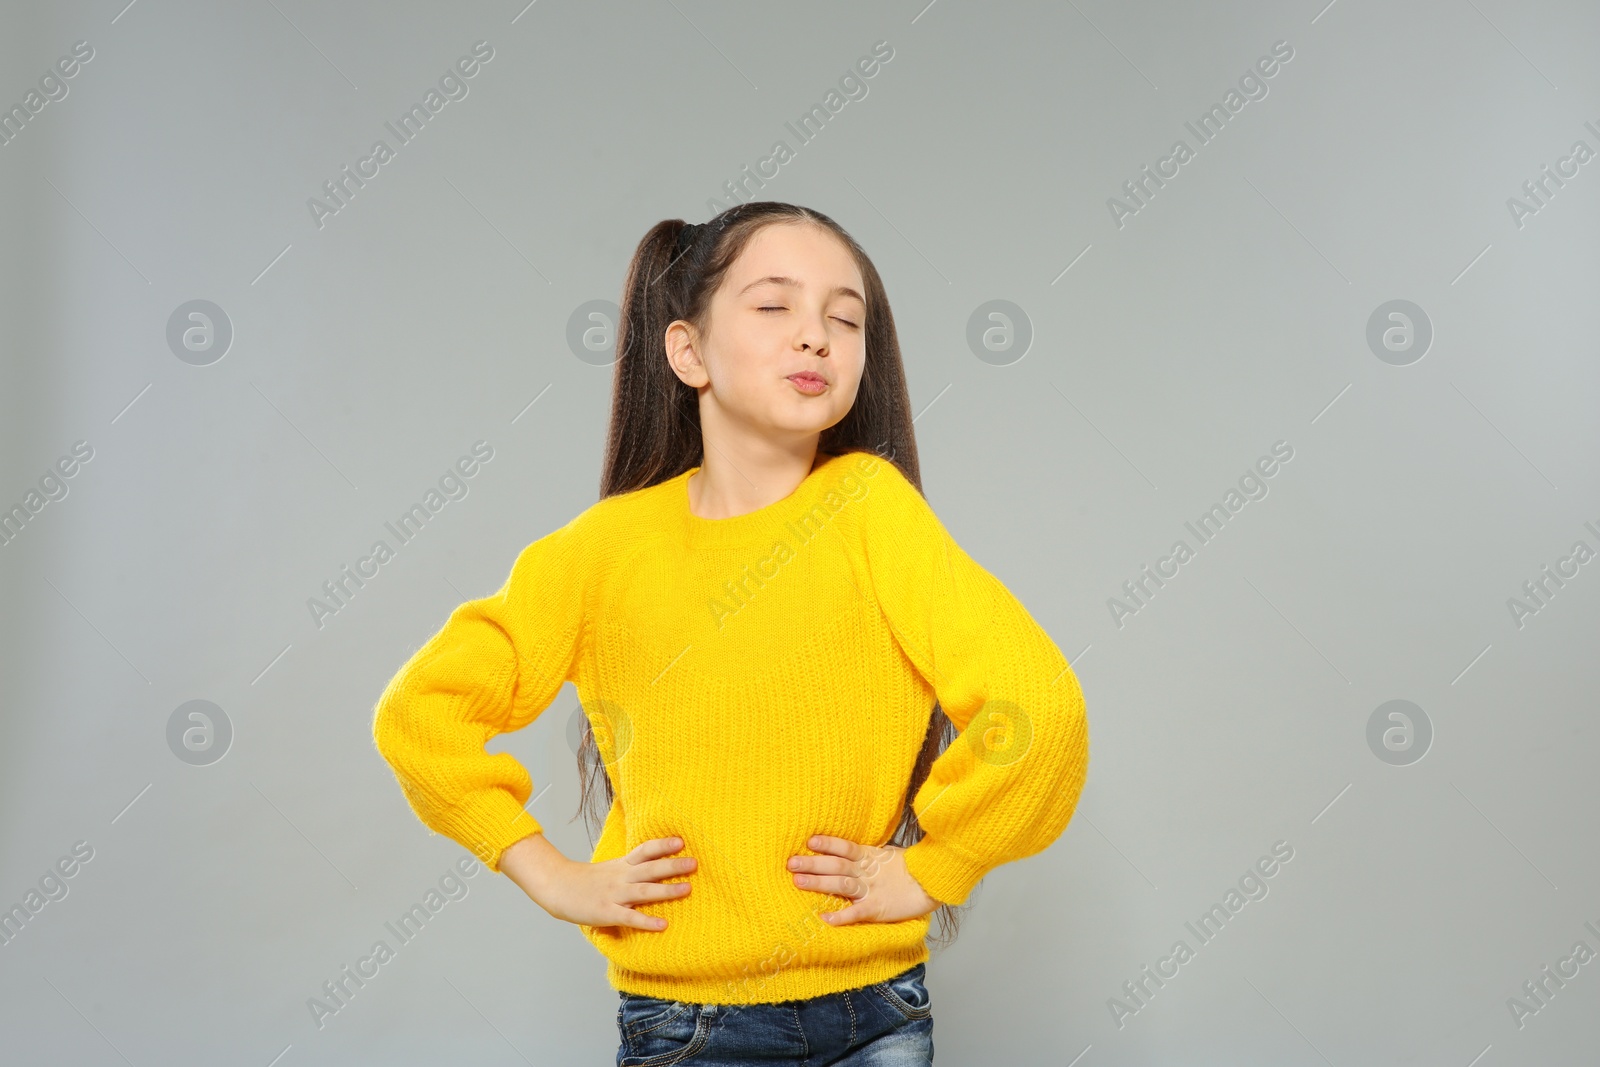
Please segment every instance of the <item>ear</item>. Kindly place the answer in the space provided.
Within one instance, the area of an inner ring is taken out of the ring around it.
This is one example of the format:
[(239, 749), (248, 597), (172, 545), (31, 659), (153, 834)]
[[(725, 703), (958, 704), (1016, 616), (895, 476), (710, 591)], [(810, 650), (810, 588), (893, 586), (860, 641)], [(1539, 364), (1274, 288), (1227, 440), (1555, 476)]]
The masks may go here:
[(693, 325), (685, 320), (676, 320), (667, 327), (664, 340), (666, 357), (675, 374), (686, 384), (697, 389), (709, 384), (709, 376), (698, 351), (698, 335)]

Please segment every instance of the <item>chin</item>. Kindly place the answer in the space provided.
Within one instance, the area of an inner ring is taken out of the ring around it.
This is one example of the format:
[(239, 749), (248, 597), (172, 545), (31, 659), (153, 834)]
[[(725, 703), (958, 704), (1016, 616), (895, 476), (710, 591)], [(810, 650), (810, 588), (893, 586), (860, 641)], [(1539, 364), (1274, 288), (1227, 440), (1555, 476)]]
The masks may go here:
[(835, 416), (832, 412), (822, 413), (808, 411), (803, 413), (788, 412), (775, 415), (767, 420), (768, 425), (778, 432), (789, 434), (797, 434), (820, 433), (834, 426), (842, 419), (842, 415)]

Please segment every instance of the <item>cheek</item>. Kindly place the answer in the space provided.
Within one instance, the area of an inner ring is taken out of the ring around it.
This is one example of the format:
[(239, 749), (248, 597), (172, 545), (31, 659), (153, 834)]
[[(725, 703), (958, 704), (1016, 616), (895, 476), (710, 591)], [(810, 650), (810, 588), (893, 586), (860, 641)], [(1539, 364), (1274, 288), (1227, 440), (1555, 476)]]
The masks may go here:
[(751, 399), (776, 392), (777, 386), (788, 384), (778, 379), (775, 366), (770, 365), (755, 351), (747, 349), (738, 358), (731, 360), (724, 370), (724, 383), (731, 393)]
[(713, 378), (713, 387), (724, 405), (752, 412), (773, 410), (775, 405), (783, 406), (790, 398), (791, 386), (779, 376), (775, 366), (764, 366), (759, 358), (725, 359)]
[(769, 345), (757, 330), (746, 329), (728, 334), (720, 338), (708, 362), (708, 371), (716, 388), (729, 395), (749, 395), (771, 386), (773, 367), (768, 356)]
[[(841, 358), (838, 365), (842, 368), (849, 367), (848, 376), (851, 382), (858, 385), (864, 373), (865, 357), (862, 343), (858, 338), (848, 353), (848, 358)], [(846, 352), (842, 349), (835, 355), (840, 356), (846, 356)], [(841, 368), (841, 378), (846, 376)]]

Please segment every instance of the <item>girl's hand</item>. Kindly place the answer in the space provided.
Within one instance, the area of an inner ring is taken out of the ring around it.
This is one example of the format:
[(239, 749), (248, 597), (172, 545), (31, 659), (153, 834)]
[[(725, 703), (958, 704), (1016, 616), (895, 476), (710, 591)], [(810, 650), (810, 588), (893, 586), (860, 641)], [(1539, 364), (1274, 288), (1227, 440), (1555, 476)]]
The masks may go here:
[(662, 879), (690, 872), (697, 868), (697, 861), (690, 857), (663, 858), (684, 847), (681, 837), (648, 839), (622, 857), (597, 863), (568, 860), (539, 833), (519, 841), (507, 849), (500, 866), (540, 906), (557, 919), (598, 928), (625, 926), (651, 931), (662, 931), (668, 924), (664, 918), (643, 914), (633, 909), (632, 904), (685, 897), (690, 891), (690, 883), (656, 884)]
[(920, 917), (933, 911), (941, 903), (928, 895), (906, 867), (903, 858), (904, 848), (892, 845), (870, 846), (831, 836), (817, 835), (808, 840), (809, 847), (826, 855), (814, 856), (793, 855), (787, 863), (795, 885), (804, 889), (853, 898), (856, 902), (839, 911), (820, 914), (823, 919), (836, 926), (862, 921), (891, 922)]

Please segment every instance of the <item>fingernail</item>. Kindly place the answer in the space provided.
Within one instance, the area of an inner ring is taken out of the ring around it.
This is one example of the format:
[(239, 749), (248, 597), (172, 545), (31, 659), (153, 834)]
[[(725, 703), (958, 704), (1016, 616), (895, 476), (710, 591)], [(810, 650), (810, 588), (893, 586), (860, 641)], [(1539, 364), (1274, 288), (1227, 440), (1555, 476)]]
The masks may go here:
[(791, 870), (797, 870), (799, 866), (799, 860), (795, 858), (791, 858), (788, 862), (788, 868)]

